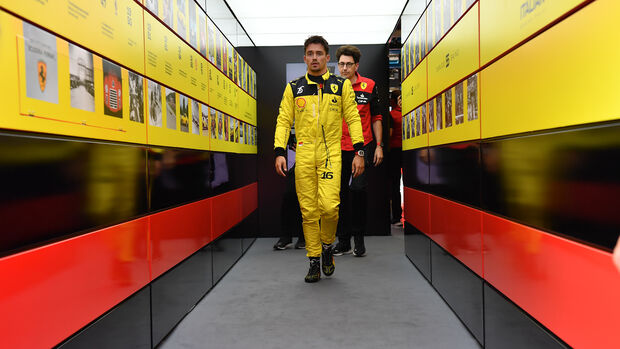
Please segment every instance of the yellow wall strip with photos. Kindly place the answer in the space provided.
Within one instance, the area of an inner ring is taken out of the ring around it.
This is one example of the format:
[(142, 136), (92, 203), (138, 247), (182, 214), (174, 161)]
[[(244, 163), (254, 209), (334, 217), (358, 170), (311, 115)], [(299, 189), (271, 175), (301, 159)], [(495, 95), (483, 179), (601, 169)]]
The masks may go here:
[(132, 0), (102, 1), (72, 1), (4, 0), (0, 0), (0, 6), (60, 35), (69, 38), (77, 43), (86, 47), (99, 54), (104, 54), (112, 60), (119, 62), (140, 73), (144, 72), (143, 13), (142, 7)]
[(480, 44), (481, 66), (486, 64), (547, 25), (586, 1), (584, 0), (540, 1), (488, 0), (480, 0)]
[(620, 43), (620, 21), (616, 18), (620, 10), (620, 2), (613, 0), (599, 0), (590, 4), (491, 65), (482, 72), (481, 107), (485, 116), (482, 126), (482, 137), (486, 138), (531, 131), (618, 119), (620, 115), (620, 102), (617, 85), (620, 80), (620, 46), (611, 43)]
[(422, 103), (427, 100), (427, 61), (426, 59), (421, 62), (402, 84), (402, 107), (403, 115)]
[(429, 95), (434, 95), (475, 71), (479, 68), (478, 35), (478, 4), (475, 4), (470, 10), (438, 44), (433, 49), (428, 55), (428, 91)]

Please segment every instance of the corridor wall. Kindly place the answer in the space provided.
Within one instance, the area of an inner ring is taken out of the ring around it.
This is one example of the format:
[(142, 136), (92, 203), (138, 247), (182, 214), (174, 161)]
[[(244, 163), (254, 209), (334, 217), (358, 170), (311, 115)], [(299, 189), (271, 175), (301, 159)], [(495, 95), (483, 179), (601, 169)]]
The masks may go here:
[(3, 227), (0, 236), (0, 324), (3, 347), (116, 347), (149, 348), (157, 345), (243, 254), (256, 235), (257, 183), (256, 74), (195, 1), (61, 1), (53, 2), (0, 0), (0, 65), (2, 72), (0, 134), (0, 179), (0, 218)]
[(617, 324), (615, 316), (620, 310), (620, 278), (611, 261), (611, 251), (620, 233), (620, 221), (616, 208), (620, 203), (620, 137), (620, 105), (614, 89), (620, 75), (616, 62), (620, 55), (617, 45), (620, 25), (615, 18), (620, 9), (620, 3), (611, 0), (550, 2), (546, 1), (432, 0), (410, 33), (403, 33), (402, 61), (403, 123), (403, 163), (406, 253), (481, 344), (488, 348), (559, 347), (592, 348), (616, 347), (620, 342), (613, 334)]

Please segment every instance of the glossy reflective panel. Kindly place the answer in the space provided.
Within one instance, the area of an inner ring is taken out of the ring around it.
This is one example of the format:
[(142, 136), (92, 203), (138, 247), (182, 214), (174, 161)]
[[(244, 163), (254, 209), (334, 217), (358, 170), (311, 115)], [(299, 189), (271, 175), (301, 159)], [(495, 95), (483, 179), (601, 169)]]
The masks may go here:
[(430, 234), (430, 217), (429, 194), (413, 189), (405, 187), (403, 191), (404, 197), (404, 219), (422, 232), (426, 234)]
[(578, 348), (611, 348), (617, 346), (617, 336), (610, 335), (618, 331), (617, 309), (620, 309), (620, 278), (609, 253), (491, 215), (483, 212), (484, 246), (484, 274), (487, 281), (533, 317), (573, 347)]
[(430, 239), (425, 235), (407, 222), (406, 221), (404, 227), (405, 253), (406, 255), (428, 281), (431, 282), (431, 272), (430, 249)]
[(117, 223), (145, 213), (147, 208), (146, 191), (146, 150), (138, 146), (80, 141), (63, 138), (34, 137), (3, 133), (0, 138), (0, 219), (3, 228), (0, 237), (0, 255), (14, 249), (29, 247), (54, 239), (61, 238), (77, 232)]
[(429, 174), (430, 181), (429, 192), (433, 194), (469, 205), (480, 207), (480, 148), (478, 143), (459, 143), (455, 144), (433, 147), (429, 149), (429, 161), (430, 163)]
[(611, 124), (597, 127), (577, 129), (488, 142), (483, 143), (483, 185), (482, 189), (483, 205), (485, 209), (528, 224), (555, 232), (608, 249), (612, 249), (620, 233), (620, 165), (620, 124)]
[(402, 167), (403, 173), (403, 186), (426, 191), (428, 190), (429, 178), (429, 157), (428, 148), (421, 148), (419, 149), (402, 151), (403, 161)]
[(3, 283), (0, 292), (0, 326), (2, 330), (2, 346), (7, 348), (26, 347), (47, 348), (57, 344), (113, 307), (149, 282), (149, 266), (147, 256), (148, 226), (146, 217), (42, 247), (6, 257), (0, 259), (0, 280), (12, 280)]

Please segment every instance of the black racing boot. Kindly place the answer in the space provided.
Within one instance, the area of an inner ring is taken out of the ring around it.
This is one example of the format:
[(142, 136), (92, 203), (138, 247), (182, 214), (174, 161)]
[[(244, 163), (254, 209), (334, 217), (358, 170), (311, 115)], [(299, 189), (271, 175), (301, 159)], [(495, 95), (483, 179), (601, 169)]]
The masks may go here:
[(342, 238), (338, 237), (338, 242), (333, 250), (333, 255), (336, 256), (340, 256), (344, 254), (351, 254), (351, 248), (350, 237), (348, 238)]
[(323, 274), (327, 276), (331, 276), (334, 272), (335, 270), (335, 266), (332, 248), (331, 244), (328, 245), (324, 244), (322, 246), (322, 268)]
[(355, 246), (354, 248), (353, 255), (357, 257), (362, 257), (365, 255), (366, 251), (364, 243), (364, 234), (362, 233), (357, 233), (359, 234), (355, 234), (354, 239)]
[(305, 278), (305, 282), (310, 283), (318, 282), (320, 279), (321, 272), (320, 267), (320, 257), (309, 257), (310, 261), (310, 267), (308, 273)]

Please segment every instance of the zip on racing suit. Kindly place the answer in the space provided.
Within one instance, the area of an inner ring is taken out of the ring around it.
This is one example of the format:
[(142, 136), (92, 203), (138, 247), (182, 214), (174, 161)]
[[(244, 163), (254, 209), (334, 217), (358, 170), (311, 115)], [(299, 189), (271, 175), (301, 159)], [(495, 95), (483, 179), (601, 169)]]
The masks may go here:
[(362, 149), (364, 140), (354, 92), (350, 81), (327, 72), (320, 77), (313, 77), (306, 75), (287, 84), (281, 102), (275, 130), (274, 145), (276, 156), (284, 156), (291, 127), (295, 124), (297, 140), (295, 184), (302, 214), (303, 228), (308, 257), (320, 257), (322, 249), (321, 243), (330, 244), (334, 242), (338, 219), (341, 167), (341, 153), (342, 119), (347, 122), (355, 150)]

